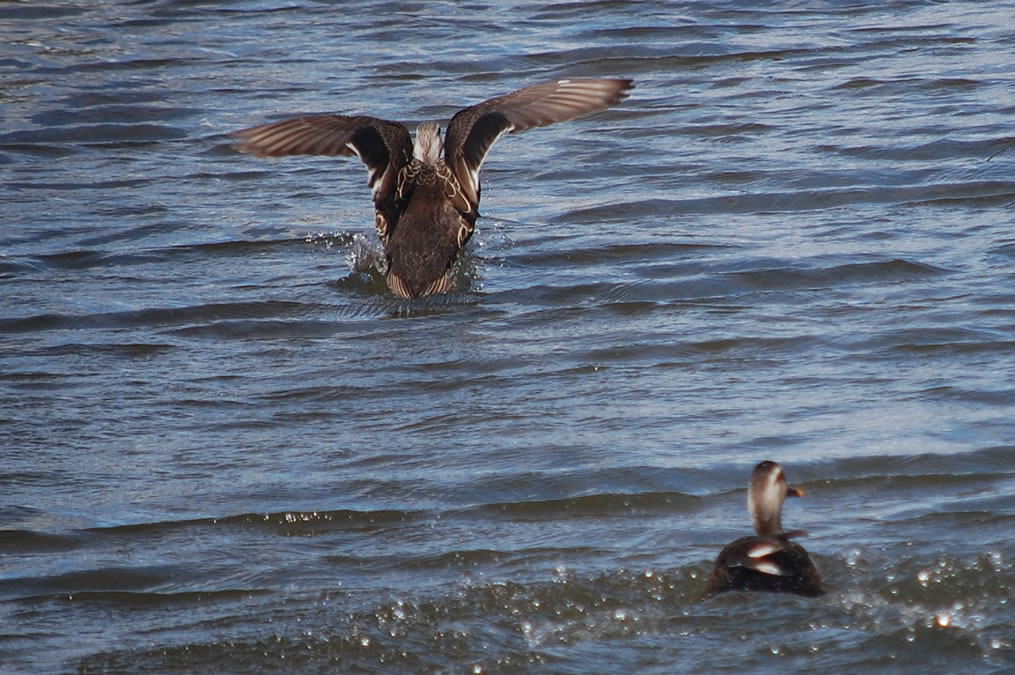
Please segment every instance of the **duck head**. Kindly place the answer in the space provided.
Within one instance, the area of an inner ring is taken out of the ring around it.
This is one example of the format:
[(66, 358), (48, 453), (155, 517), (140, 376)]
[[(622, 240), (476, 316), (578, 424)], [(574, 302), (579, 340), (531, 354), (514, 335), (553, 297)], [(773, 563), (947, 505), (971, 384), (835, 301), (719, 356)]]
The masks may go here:
[(434, 122), (422, 122), (417, 127), (413, 151), (414, 159), (427, 164), (435, 164), (439, 161), (443, 148), (443, 143), (439, 125)]
[(804, 495), (804, 491), (787, 483), (782, 467), (778, 463), (771, 461), (763, 461), (755, 467), (749, 487), (747, 498), (747, 505), (757, 534), (761, 536), (779, 535), (783, 532), (781, 522), (781, 509), (787, 496), (800, 497)]

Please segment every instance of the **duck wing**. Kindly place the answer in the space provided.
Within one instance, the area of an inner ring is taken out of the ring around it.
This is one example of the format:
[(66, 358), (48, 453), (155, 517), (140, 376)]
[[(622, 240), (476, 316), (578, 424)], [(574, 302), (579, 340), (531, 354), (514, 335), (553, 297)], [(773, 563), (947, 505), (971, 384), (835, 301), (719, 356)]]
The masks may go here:
[(705, 597), (727, 590), (787, 592), (810, 596), (819, 596), (825, 592), (818, 570), (804, 548), (796, 543), (778, 535), (770, 537), (748, 536), (737, 540), (726, 546), (719, 554), (703, 595)]
[(790, 576), (797, 572), (792, 566), (787, 565), (787, 556), (776, 555), (783, 552), (793, 550), (791, 543), (786, 539), (775, 537), (752, 537), (728, 553), (727, 566), (734, 567), (741, 566), (765, 574), (775, 576)]
[(232, 134), (239, 139), (236, 150), (262, 157), (278, 157), (292, 155), (358, 156), (368, 170), (368, 183), (372, 190), (376, 210), (392, 226), (396, 223), (406, 196), (401, 199), (396, 195), (400, 173), (412, 160), (412, 141), (408, 129), (402, 124), (368, 116), (349, 116), (327, 114), (305, 116), (274, 122), (238, 131)]
[(444, 143), (445, 160), (463, 190), (456, 198), (456, 207), (464, 212), (477, 213), (480, 194), (479, 171), (488, 151), (500, 136), (569, 120), (579, 116), (608, 108), (627, 97), (627, 91), (634, 86), (631, 79), (564, 79), (538, 84), (509, 93), (460, 110), (450, 121)]

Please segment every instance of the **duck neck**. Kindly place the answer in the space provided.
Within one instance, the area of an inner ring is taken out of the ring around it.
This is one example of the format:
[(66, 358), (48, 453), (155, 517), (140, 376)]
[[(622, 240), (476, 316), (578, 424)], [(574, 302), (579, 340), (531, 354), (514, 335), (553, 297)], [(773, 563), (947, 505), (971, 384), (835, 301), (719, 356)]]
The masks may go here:
[(757, 534), (761, 536), (769, 536), (782, 534), (781, 513), (784, 497), (777, 484), (766, 483), (762, 485), (752, 484), (748, 492), (748, 508)]
[(773, 512), (761, 512), (755, 511), (753, 514), (753, 520), (755, 529), (758, 535), (763, 536), (773, 536), (783, 533), (781, 522), (781, 514), (778, 510)]

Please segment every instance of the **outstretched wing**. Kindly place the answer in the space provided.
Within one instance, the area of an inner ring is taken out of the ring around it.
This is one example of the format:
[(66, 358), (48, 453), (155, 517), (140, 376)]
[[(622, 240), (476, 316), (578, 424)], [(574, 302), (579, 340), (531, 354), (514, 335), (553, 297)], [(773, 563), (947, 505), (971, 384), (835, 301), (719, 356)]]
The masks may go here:
[(608, 108), (627, 97), (627, 91), (633, 87), (633, 81), (625, 79), (563, 79), (531, 86), (466, 108), (455, 114), (448, 126), (444, 145), (446, 162), (457, 178), (468, 204), (455, 204), (463, 211), (477, 210), (480, 194), (479, 171), (488, 151), (501, 135), (569, 120), (579, 116)]
[(399, 214), (395, 202), (399, 172), (412, 160), (412, 142), (408, 129), (402, 124), (366, 116), (312, 115), (279, 121), (239, 131), (232, 134), (241, 140), (236, 145), (237, 150), (263, 157), (275, 157), (294, 155), (358, 156), (368, 169), (368, 183), (372, 190), (376, 209), (393, 226)]

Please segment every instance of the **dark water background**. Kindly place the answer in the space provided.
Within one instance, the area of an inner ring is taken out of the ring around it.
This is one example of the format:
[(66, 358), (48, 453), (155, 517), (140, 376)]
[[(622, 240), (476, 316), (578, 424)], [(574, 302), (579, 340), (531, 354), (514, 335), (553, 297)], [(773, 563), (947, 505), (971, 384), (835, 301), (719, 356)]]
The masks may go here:
[[(1002, 2), (771, 3), (551, 2), (81, 2), (0, 2), (0, 668), (6, 671), (613, 672), (856, 670), (1010, 672), (1015, 666), (1015, 85), (1015, 5)], [(353, 159), (260, 160), (233, 152), (225, 134), (287, 113), (318, 111), (375, 114), (414, 123), (543, 79), (572, 76), (632, 76), (638, 89), (616, 110), (499, 141), (484, 168), (483, 217), (450, 296), (403, 303), (385, 291), (364, 168)], [(743, 499), (751, 466), (770, 457), (809, 493), (787, 505), (786, 526), (801, 529), (831, 591), (822, 599), (739, 595), (697, 600), (719, 547), (749, 530)]]

